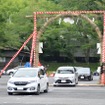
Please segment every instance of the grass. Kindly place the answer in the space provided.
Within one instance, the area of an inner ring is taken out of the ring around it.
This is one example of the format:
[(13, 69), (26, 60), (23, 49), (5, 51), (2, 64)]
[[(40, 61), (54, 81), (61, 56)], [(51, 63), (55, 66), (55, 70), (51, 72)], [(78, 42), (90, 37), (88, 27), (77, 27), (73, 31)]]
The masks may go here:
[(88, 63), (90, 64), (84, 63), (65, 63), (51, 62), (45, 62), (42, 64), (47, 65), (47, 72), (48, 74), (52, 72), (56, 71), (56, 69), (60, 66), (73, 66), (86, 67), (90, 67), (93, 73), (95, 71), (99, 65), (99, 63)]

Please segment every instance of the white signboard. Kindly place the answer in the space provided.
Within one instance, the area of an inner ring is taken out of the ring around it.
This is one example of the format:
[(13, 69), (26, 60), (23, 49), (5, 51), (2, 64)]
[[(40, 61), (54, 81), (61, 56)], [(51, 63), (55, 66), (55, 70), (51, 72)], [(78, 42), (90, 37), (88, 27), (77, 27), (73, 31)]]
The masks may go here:
[(43, 42), (40, 42), (39, 45), (39, 53), (43, 53), (42, 48), (43, 50)]
[(101, 54), (101, 44), (99, 43), (97, 43), (97, 54)]

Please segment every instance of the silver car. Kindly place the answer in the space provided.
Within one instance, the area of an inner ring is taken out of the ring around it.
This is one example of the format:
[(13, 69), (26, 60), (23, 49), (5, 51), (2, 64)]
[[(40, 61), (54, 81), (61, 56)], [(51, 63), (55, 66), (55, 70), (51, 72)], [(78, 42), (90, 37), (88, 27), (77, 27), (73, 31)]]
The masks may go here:
[(77, 73), (75, 68), (70, 66), (61, 66), (63, 67), (59, 67), (56, 72), (54, 78), (54, 85), (53, 83), (54, 86), (61, 85), (69, 85), (76, 86), (77, 83), (78, 85), (78, 73)]

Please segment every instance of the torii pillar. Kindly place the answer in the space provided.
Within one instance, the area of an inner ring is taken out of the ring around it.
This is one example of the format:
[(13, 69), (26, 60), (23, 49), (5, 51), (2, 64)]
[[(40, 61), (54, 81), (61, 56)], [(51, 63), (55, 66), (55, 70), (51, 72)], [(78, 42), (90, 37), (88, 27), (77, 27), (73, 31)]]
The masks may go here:
[[(31, 48), (31, 54), (30, 54), (30, 63), (33, 67), (37, 67), (38, 66), (38, 62), (39, 62), (39, 54), (38, 54), (39, 53), (39, 48), (38, 48), (38, 45), (39, 43), (38, 43), (39, 41), (36, 40), (39, 40), (37, 39), (37, 13), (36, 12), (34, 12), (34, 31), (33, 31), (32, 48)], [(34, 62), (32, 63), (32, 62)], [(33, 58), (33, 59), (32, 59)], [(33, 65), (32, 64), (33, 64)]]
[(102, 46), (102, 59), (101, 63), (102, 61), (101, 70), (101, 84), (104, 85), (105, 85), (105, 13), (104, 11), (103, 18), (103, 23), (104, 21), (103, 25), (104, 29), (103, 27), (103, 33)]

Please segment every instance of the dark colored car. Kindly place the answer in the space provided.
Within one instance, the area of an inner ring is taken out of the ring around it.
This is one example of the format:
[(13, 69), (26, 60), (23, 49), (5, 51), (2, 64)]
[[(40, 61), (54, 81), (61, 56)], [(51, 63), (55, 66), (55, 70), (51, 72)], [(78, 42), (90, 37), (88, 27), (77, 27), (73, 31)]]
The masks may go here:
[(93, 75), (90, 68), (86, 68), (85, 67), (81, 68), (77, 70), (78, 74), (78, 79), (81, 80), (87, 80), (92, 81), (93, 79)]

